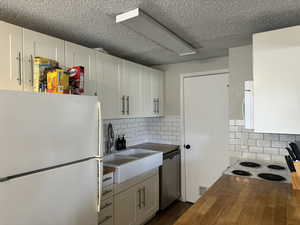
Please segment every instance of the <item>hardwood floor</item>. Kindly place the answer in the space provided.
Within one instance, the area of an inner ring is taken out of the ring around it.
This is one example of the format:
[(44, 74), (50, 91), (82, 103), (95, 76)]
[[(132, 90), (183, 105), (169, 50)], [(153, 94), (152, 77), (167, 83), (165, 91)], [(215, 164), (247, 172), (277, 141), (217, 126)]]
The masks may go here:
[(149, 221), (146, 225), (173, 225), (178, 218), (188, 209), (193, 205), (189, 203), (179, 202), (181, 201), (177, 201), (175, 202), (163, 211), (158, 212), (158, 213), (153, 219)]

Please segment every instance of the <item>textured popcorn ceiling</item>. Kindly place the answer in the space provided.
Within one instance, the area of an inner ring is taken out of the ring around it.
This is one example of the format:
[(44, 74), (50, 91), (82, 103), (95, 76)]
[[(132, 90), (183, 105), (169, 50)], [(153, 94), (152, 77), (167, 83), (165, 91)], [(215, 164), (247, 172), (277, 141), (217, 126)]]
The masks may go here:
[[(228, 48), (251, 43), (251, 33), (265, 31), (300, 24), (300, 0), (294, 0), (72, 0), (0, 0), (0, 19), (12, 23), (90, 47), (103, 47), (110, 53), (148, 65), (173, 63), (191, 60), (227, 55)], [(120, 24), (115, 24), (114, 15), (136, 8), (138, 6), (181, 37), (199, 49), (197, 55), (181, 57), (157, 45), (132, 31)]]

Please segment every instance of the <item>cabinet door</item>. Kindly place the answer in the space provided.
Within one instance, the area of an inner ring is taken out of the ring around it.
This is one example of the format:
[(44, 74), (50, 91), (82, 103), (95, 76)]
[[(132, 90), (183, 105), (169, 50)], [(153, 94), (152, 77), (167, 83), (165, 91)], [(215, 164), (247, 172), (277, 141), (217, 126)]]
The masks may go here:
[(143, 183), (144, 189), (143, 194), (144, 202), (145, 202), (143, 215), (144, 219), (144, 222), (152, 216), (158, 211), (159, 207), (159, 179), (158, 175), (155, 175), (147, 180)]
[(123, 60), (122, 67), (121, 79), (120, 88), (120, 94), (122, 99), (125, 95), (125, 112), (123, 116), (126, 117), (136, 117), (139, 115), (140, 111), (140, 106), (139, 101), (140, 95), (139, 90), (140, 80), (140, 73), (141, 67), (138, 65), (134, 63), (127, 61)]
[(115, 196), (114, 209), (115, 225), (135, 225), (136, 223), (137, 211), (136, 212), (137, 193), (137, 189), (139, 189), (135, 186)]
[(95, 73), (96, 67), (96, 53), (94, 50), (78, 45), (69, 42), (65, 42), (66, 65), (66, 67), (81, 66), (85, 67), (84, 68), (84, 95), (87, 95), (92, 96), (96, 95), (97, 88), (96, 83), (96, 71)]
[(153, 99), (151, 95), (151, 77), (152, 75), (148, 68), (144, 67), (143, 68), (141, 72), (140, 83), (140, 91), (141, 95), (140, 99), (141, 111), (141, 115), (144, 117), (150, 117), (153, 115), (154, 111)]
[(22, 28), (0, 21), (0, 47), (1, 51), (0, 58), (1, 71), (0, 78), (0, 89), (13, 90), (22, 90), (22, 73), (21, 69), (22, 63), (21, 65), (22, 55)]
[(159, 105), (158, 107), (159, 102), (160, 84), (160, 78), (157, 72), (153, 70), (151, 70), (151, 89), (152, 107), (153, 107), (152, 116), (157, 117), (155, 116), (159, 116)]
[(97, 85), (99, 102), (100, 100), (102, 107), (102, 113), (103, 119), (111, 119), (120, 118), (121, 112), (122, 110), (120, 94), (119, 88), (120, 90), (120, 61), (118, 58), (108, 55), (100, 53), (97, 53), (97, 67), (102, 69), (96, 69), (101, 71), (101, 75), (98, 75)]
[(27, 29), (23, 29), (23, 64), (24, 86), (24, 90), (31, 91), (33, 90), (33, 61), (34, 57), (43, 57), (58, 61), (59, 65), (63, 67), (65, 63), (64, 41), (47, 35), (32, 31)]
[(159, 116), (163, 116), (164, 114), (164, 72), (160, 71), (157, 71), (159, 83), (158, 98), (158, 110), (157, 108), (158, 114)]
[(253, 37), (253, 63), (254, 85), (254, 128), (256, 132), (275, 133), (300, 134), (300, 108), (299, 101), (300, 97), (299, 86), (300, 81), (299, 70), (300, 44), (300, 26), (293, 27), (256, 34)]

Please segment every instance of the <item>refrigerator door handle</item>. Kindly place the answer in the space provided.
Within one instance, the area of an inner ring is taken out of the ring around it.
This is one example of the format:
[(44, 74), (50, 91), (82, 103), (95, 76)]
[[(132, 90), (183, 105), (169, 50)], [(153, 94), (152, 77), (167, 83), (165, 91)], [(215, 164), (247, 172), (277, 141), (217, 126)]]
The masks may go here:
[(21, 173), (0, 178), (0, 182), (5, 182), (22, 177), (34, 174), (51, 170), (67, 166), (75, 164), (84, 162), (90, 160), (94, 159), (103, 160), (98, 156), (93, 156), (95, 157), (90, 157), (74, 161), (49, 167), (39, 169), (22, 173)]
[(102, 123), (101, 108), (101, 104), (102, 103), (98, 102), (98, 154), (101, 158), (103, 156), (102, 149), (102, 145), (103, 147), (102, 142), (103, 142), (102, 137)]

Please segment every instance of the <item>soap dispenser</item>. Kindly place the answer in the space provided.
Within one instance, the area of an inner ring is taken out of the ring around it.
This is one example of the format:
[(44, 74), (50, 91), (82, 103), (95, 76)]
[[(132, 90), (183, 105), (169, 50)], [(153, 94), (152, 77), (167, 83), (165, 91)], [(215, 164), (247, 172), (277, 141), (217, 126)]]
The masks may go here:
[(119, 150), (117, 151), (122, 150), (122, 141), (120, 137), (120, 135), (118, 135), (118, 137), (116, 141), (116, 150)]
[(125, 134), (124, 134), (121, 140), (122, 145), (121, 143), (122, 149), (126, 149), (126, 143)]

